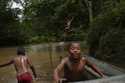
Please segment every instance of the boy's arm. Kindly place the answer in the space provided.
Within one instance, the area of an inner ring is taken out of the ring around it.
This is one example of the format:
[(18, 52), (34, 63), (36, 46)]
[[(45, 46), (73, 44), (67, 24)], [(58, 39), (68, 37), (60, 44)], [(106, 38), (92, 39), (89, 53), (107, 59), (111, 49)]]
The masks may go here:
[(60, 75), (59, 75), (62, 70), (63, 70), (64, 66), (64, 65), (66, 61), (64, 58), (59, 65), (58, 65), (54, 71), (54, 79), (56, 83), (59, 83), (60, 77)]
[(35, 69), (31, 62), (32, 61), (28, 58), (27, 57), (28, 63), (29, 64), (32, 71), (35, 78), (37, 77)]
[(89, 66), (102, 77), (105, 77), (105, 75), (96, 67), (97, 66), (93, 64), (87, 60), (86, 61), (87, 65)]
[(4, 64), (1, 64), (0, 67), (3, 67), (13, 64), (14, 61), (12, 60)]

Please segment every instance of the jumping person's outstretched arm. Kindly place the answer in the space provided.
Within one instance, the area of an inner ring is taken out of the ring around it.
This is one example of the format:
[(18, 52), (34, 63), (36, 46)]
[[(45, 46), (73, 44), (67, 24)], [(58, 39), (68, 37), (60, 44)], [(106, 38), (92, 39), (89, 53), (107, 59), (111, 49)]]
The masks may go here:
[(34, 66), (32, 64), (30, 59), (28, 58), (27, 57), (28, 64), (29, 64), (32, 71), (35, 78), (37, 78), (37, 76)]
[(100, 70), (100, 69), (97, 68), (96, 65), (93, 64), (87, 60), (86, 61), (87, 65), (89, 66), (102, 77), (106, 77), (105, 76)]
[(0, 65), (0, 67), (3, 67), (13, 64), (14, 61), (12, 60), (8, 62)]

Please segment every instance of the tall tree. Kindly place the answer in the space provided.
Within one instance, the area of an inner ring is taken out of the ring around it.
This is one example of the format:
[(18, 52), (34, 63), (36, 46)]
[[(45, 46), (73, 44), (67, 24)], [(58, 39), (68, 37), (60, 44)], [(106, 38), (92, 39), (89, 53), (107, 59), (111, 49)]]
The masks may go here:
[(1, 9), (0, 14), (0, 29), (1, 27), (0, 33), (0, 37), (1, 35), (0, 40), (0, 46), (15, 45), (21, 44), (26, 42), (26, 40), (24, 40), (28, 37), (24, 34), (25, 30), (21, 27), (21, 25), (19, 21), (20, 20), (18, 16), (20, 13), (20, 9), (18, 8), (11, 8), (13, 1), (14, 0), (0, 0), (0, 11)]

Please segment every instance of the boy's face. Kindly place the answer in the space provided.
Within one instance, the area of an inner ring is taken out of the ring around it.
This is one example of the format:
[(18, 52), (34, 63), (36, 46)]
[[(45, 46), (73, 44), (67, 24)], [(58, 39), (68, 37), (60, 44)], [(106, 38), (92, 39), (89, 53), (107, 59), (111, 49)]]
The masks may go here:
[(69, 49), (70, 57), (71, 57), (75, 59), (81, 58), (80, 57), (81, 49), (80, 48), (80, 44), (78, 43), (72, 43)]

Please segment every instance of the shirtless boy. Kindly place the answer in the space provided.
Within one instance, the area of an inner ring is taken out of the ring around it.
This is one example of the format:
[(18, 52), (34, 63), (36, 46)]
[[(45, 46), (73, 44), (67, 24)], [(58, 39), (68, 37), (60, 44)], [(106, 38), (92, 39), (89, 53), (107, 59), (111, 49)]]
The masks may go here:
[(18, 48), (17, 51), (17, 55), (19, 55), (12, 60), (7, 63), (0, 65), (0, 67), (8, 66), (9, 65), (13, 64), (15, 68), (17, 73), (17, 77), (18, 83), (32, 83), (32, 76), (29, 69), (31, 69), (35, 78), (36, 78), (36, 75), (35, 70), (32, 64), (31, 65), (31, 60), (26, 56), (25, 55), (25, 49), (23, 48)]
[(80, 44), (76, 42), (74, 42), (70, 44), (68, 49), (69, 55), (68, 53), (68, 57), (64, 58), (54, 71), (54, 79), (56, 83), (60, 83), (59, 82), (62, 77), (60, 77), (60, 72), (64, 71), (63, 72), (64, 74), (63, 78), (67, 80), (66, 81), (70, 82), (79, 81), (83, 81), (84, 78), (85, 80), (83, 73), (84, 75), (83, 71), (84, 72), (85, 65), (88, 65), (89, 66), (102, 77), (104, 76), (102, 72), (98, 69), (97, 70), (96, 66), (89, 62), (85, 57), (81, 57), (81, 53)]

